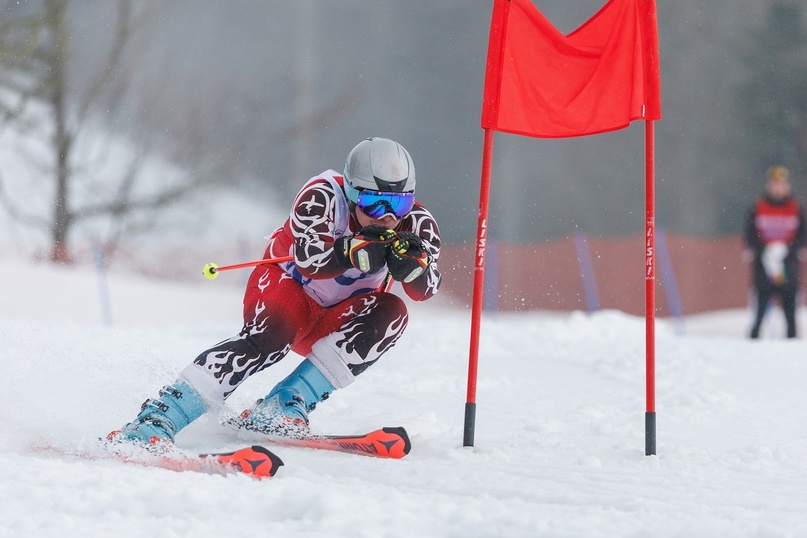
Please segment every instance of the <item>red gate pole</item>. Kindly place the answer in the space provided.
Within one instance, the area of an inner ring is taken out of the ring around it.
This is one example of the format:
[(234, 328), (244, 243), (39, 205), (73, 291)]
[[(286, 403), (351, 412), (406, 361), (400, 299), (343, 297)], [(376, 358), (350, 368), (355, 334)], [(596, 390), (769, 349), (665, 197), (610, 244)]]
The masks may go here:
[(468, 447), (474, 447), (475, 423), (479, 341), (484, 290), (484, 269), (487, 237), (491, 166), (494, 136), (495, 130), (487, 128), (484, 132), (478, 226), (474, 270), (474, 280), (468, 373), (467, 396), (465, 407), (463, 446)]
[(645, 173), (646, 193), (645, 208), (646, 220), (645, 243), (645, 286), (646, 306), (645, 310), (646, 326), (646, 402), (645, 425), (645, 447), (646, 455), (656, 455), (655, 377), (655, 200), (654, 177), (654, 124), (652, 120), (646, 120), (645, 137)]

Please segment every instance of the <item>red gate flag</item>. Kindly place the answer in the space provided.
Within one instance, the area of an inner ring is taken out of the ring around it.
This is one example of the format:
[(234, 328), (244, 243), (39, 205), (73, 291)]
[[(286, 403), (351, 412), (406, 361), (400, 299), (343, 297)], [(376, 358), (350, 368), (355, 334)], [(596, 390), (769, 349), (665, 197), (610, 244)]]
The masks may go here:
[(590, 135), (626, 128), (633, 120), (645, 120), (645, 260), (642, 270), (645, 275), (646, 371), (645, 454), (656, 454), (655, 375), (655, 250), (654, 120), (661, 119), (659, 57), (655, 0), (610, 0), (590, 20), (565, 37), (527, 0), (494, 0), (490, 32), (481, 120), (484, 136), (475, 263), (467, 394), (463, 446), (474, 446), (477, 377), (487, 235), (492, 155), (495, 131), (535, 137), (557, 138)]
[(660, 95), (660, 77), (655, 0), (611, 0), (580, 28), (565, 36), (552, 25), (529, 0), (494, 0), (487, 60), (482, 112), (482, 128), (535, 137), (568, 137), (590, 135), (625, 128), (634, 120), (656, 120), (661, 118)]

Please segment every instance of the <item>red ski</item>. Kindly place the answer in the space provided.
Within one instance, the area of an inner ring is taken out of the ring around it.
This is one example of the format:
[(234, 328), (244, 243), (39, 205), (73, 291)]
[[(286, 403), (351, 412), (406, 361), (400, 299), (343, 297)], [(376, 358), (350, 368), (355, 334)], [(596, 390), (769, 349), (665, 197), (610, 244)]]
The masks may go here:
[(259, 478), (272, 477), (283, 463), (279, 457), (264, 447), (258, 445), (254, 445), (226, 453), (200, 454), (191, 454), (183, 452), (162, 454), (156, 455), (151, 458), (134, 458), (115, 453), (116, 458), (122, 461), (139, 465), (158, 467), (179, 472), (200, 472), (212, 474), (227, 474), (238, 473), (250, 475)]
[(200, 472), (210, 474), (244, 474), (260, 478), (272, 477), (284, 463), (279, 457), (264, 447), (255, 445), (224, 453), (192, 453), (178, 449), (172, 446), (164, 449), (119, 444), (115, 446), (106, 445), (104, 449), (93, 451), (69, 449), (53, 445), (36, 445), (32, 451), (42, 454), (56, 454), (84, 460), (93, 460), (114, 459), (121, 462), (146, 467), (155, 467), (178, 472)]
[(407, 455), (411, 448), (411, 443), (407, 433), (403, 427), (387, 427), (364, 434), (358, 435), (314, 435), (306, 437), (290, 437), (276, 436), (260, 437), (261, 441), (283, 446), (298, 447), (327, 450), (383, 458), (400, 459)]

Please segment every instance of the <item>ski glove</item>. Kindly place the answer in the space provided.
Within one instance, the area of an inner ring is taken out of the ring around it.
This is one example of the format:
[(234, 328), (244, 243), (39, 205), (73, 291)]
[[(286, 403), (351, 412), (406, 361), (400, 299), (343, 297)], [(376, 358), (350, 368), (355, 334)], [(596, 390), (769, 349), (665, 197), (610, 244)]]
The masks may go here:
[(387, 263), (390, 273), (394, 279), (401, 282), (408, 283), (421, 276), (432, 262), (432, 255), (426, 250), (420, 237), (411, 232), (400, 232), (390, 248)]
[(371, 274), (380, 270), (386, 262), (390, 243), (394, 241), (397, 236), (395, 231), (378, 225), (371, 225), (363, 228), (354, 235), (348, 235), (338, 238), (334, 243), (334, 252), (337, 260), (345, 269), (355, 268), (366, 274)]

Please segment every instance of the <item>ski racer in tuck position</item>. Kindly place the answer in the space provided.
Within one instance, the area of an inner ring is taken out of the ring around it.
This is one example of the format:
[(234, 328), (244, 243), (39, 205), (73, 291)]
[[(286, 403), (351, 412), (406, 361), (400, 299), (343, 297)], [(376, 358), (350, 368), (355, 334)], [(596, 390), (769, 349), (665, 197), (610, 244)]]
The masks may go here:
[(412, 158), (403, 146), (386, 138), (372, 138), (361, 141), (348, 155), (343, 174), (330, 169), (309, 180), (296, 195), (288, 220), (270, 236), (264, 259), (293, 255), (292, 261), (256, 266), (248, 280), (243, 301), (244, 323), (240, 333), (204, 351), (180, 373), (178, 379), (161, 390), (158, 398), (146, 400), (135, 419), (107, 436), (110, 442), (173, 443), (178, 432), (209, 410), (218, 410), (246, 378), (279, 362), (291, 351), (305, 358), (296, 369), (235, 420), (236, 427), (276, 436), (306, 437), (309, 433), (309, 413), (337, 389), (345, 388), (392, 347), (402, 335), (408, 323), (407, 307), (401, 298), (384, 290), (390, 275), (414, 301), (424, 301), (435, 295), (442, 279), (436, 263), (441, 249), (439, 231), (433, 215), (415, 199), (416, 176)]

